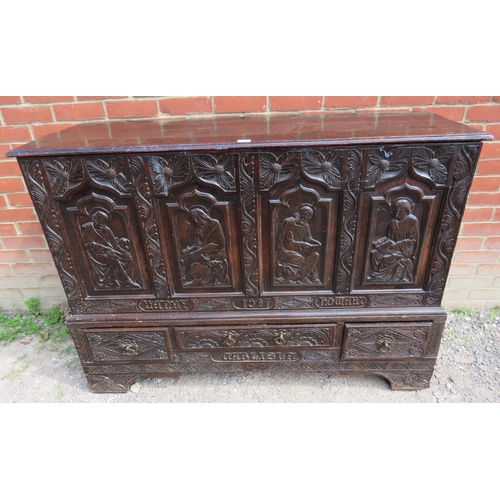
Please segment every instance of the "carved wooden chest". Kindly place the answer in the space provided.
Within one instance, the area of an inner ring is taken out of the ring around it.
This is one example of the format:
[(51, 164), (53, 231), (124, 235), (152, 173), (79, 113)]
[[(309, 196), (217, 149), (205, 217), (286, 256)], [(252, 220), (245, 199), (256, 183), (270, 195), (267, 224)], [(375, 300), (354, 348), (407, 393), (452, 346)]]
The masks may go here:
[(436, 359), (446, 315), (440, 304), (463, 212), (482, 142), (491, 136), (432, 114), (335, 115), (322, 114), (262, 117), (228, 117), (178, 121), (137, 121), (79, 125), (35, 141), (8, 154), (17, 157), (52, 253), (72, 311), (68, 324), (92, 392), (125, 392), (136, 379), (197, 372), (290, 371), (326, 371), (338, 373), (383, 375), (395, 390), (428, 388)]

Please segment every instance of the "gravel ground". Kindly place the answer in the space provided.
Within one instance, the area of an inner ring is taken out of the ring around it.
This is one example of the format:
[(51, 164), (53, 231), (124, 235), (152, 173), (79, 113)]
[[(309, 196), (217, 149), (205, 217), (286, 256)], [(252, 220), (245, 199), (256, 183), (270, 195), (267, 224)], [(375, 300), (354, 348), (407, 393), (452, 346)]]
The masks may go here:
[(121, 402), (132, 403), (158, 402), (165, 403), (319, 403), (345, 402), (410, 403), (500, 403), (500, 316), (485, 311), (477, 314), (449, 314), (438, 359), (430, 388), (418, 391), (392, 391), (387, 381), (379, 376), (354, 376), (336, 377), (332, 374), (316, 373), (272, 373), (256, 372), (243, 375), (215, 374), (195, 374), (183, 375), (178, 382), (170, 378), (158, 379), (144, 379), (135, 383), (128, 394), (91, 394), (71, 340), (60, 344), (40, 343), (37, 339), (17, 341), (0, 347), (0, 402), (45, 403)]

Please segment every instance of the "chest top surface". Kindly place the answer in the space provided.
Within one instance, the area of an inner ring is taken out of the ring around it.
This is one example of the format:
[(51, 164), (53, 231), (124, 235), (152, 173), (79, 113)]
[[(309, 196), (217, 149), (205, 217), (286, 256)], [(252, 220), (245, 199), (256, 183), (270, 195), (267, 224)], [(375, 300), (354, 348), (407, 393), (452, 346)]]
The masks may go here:
[(156, 121), (125, 121), (86, 123), (74, 126), (57, 133), (43, 137), (13, 150), (7, 156), (27, 157), (32, 156), (133, 153), (161, 151), (216, 149), (220, 150), (277, 147), (333, 146), (339, 145), (453, 141), (478, 141), (492, 139), (491, 135), (436, 115), (424, 113), (380, 113), (356, 115), (337, 115), (329, 113), (314, 113), (302, 115), (238, 116)]

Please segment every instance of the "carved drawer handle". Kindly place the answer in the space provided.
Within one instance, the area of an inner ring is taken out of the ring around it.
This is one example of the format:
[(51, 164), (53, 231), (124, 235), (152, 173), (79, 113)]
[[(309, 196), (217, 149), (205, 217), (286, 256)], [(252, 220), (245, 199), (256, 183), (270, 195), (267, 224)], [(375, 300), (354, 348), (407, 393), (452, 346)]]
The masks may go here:
[(391, 337), (386, 336), (379, 338), (376, 342), (376, 346), (377, 350), (381, 353), (386, 353), (390, 351), (394, 343), (394, 339)]
[(224, 339), (223, 342), (226, 347), (233, 347), (237, 344), (238, 336), (239, 338), (239, 333), (235, 332), (228, 332), (224, 335)]
[(121, 344), (120, 342), (120, 347), (124, 352), (124, 354), (131, 357), (137, 354), (139, 347), (136, 342), (122, 342)]

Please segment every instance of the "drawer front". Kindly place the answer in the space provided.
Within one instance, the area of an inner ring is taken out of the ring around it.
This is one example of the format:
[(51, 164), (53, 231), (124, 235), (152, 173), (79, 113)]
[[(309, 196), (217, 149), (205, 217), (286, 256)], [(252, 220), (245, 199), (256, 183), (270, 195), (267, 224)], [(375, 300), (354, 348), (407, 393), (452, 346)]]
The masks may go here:
[(113, 329), (111, 333), (109, 329), (99, 329), (85, 330), (84, 334), (89, 345), (94, 361), (132, 361), (167, 360), (172, 359), (168, 336), (166, 329), (162, 328), (146, 329), (138, 329), (128, 328), (126, 329)]
[(175, 332), (177, 343), (180, 349), (187, 350), (227, 349), (278, 348), (329, 348), (334, 347), (337, 324), (322, 324), (320, 325), (299, 325), (295, 326), (277, 325), (266, 325), (234, 327), (226, 326), (202, 327), (175, 328)]
[(432, 322), (420, 322), (416, 323), (346, 323), (345, 328), (345, 337), (342, 358), (347, 359), (374, 358), (402, 358), (423, 357), (425, 353), (432, 326)]

